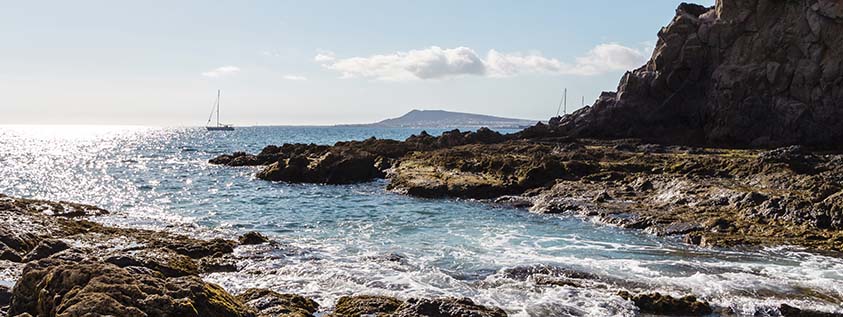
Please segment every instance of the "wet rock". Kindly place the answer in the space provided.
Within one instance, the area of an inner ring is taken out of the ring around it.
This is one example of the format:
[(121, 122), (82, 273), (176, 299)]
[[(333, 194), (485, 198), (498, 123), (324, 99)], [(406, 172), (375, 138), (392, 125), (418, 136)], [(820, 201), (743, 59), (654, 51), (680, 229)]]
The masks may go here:
[(657, 293), (633, 295), (624, 291), (618, 294), (623, 298), (631, 301), (644, 313), (654, 314), (668, 316), (704, 316), (712, 313), (712, 309), (707, 303), (699, 301), (695, 296), (686, 296), (678, 299), (674, 297)]
[(543, 275), (547, 276), (573, 278), (574, 279), (587, 279), (591, 280), (599, 278), (596, 275), (586, 272), (556, 266), (540, 265), (536, 265), (532, 266), (521, 266), (503, 269), (501, 272), (502, 277), (523, 281), (534, 276)]
[(206, 274), (208, 273), (235, 272), (239, 270), (235, 260), (226, 258), (202, 258), (199, 262), (199, 271)]
[(340, 298), (337, 302), (333, 311), (329, 316), (334, 317), (350, 317), (373, 316), (382, 317), (390, 316), (401, 306), (403, 302), (395, 298), (382, 296), (358, 295), (356, 296), (345, 296)]
[(249, 232), (239, 237), (239, 243), (242, 245), (254, 245), (266, 243), (270, 241), (267, 237), (260, 233), (256, 232)]
[(804, 310), (784, 304), (779, 307), (780, 314), (784, 317), (839, 317), (843, 316), (843, 314), (833, 313), (820, 312), (809, 310)]
[(191, 258), (166, 249), (151, 250), (147, 249), (145, 250), (135, 251), (124, 254), (113, 256), (105, 259), (105, 262), (121, 267), (144, 267), (159, 272), (167, 277), (177, 277), (195, 275), (199, 273), (199, 267), (195, 261)]
[(273, 317), (277, 316), (292, 317), (312, 317), (314, 313), (318, 310), (319, 305), (313, 300), (294, 294), (282, 294), (266, 289), (249, 289), (236, 297), (247, 305), (257, 310), (259, 316)]
[(393, 315), (395, 317), (409, 317), (413, 316), (428, 317), (503, 317), (507, 316), (506, 312), (499, 308), (492, 307), (488, 307), (476, 304), (471, 300), (467, 298), (441, 298), (439, 299), (409, 299), (398, 308)]
[(193, 276), (174, 278), (165, 278), (133, 273), (111, 264), (92, 262), (74, 263), (52, 259), (44, 259), (28, 264), (25, 268), (22, 276), (14, 287), (10, 315), (23, 314), (73, 316), (107, 315), (122, 316), (255, 316), (254, 312), (248, 307), (216, 285), (203, 282), (200, 278)]
[(209, 256), (215, 256), (232, 253), (236, 242), (222, 239), (203, 240), (189, 239), (179, 240), (173, 239), (171, 240), (161, 241), (161, 245), (164, 247), (174, 251), (179, 254), (185, 255), (191, 258), (197, 259)]
[(71, 248), (68, 244), (60, 240), (51, 239), (42, 241), (31, 251), (23, 258), (23, 262), (28, 262), (45, 258), (57, 253), (65, 250)]

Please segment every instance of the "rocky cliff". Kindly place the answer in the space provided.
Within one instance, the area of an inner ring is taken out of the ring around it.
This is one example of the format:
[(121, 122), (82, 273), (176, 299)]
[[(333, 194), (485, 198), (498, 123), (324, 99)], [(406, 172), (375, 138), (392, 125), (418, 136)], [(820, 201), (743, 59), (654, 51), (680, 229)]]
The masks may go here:
[(659, 32), (657, 46), (647, 65), (623, 75), (617, 91), (602, 94), (593, 106), (554, 121), (559, 133), (582, 137), (615, 138), (641, 138), (652, 142), (737, 147), (771, 147), (795, 144), (838, 149), (843, 147), (843, 26), (843, 2), (836, 0), (718, 0), (712, 8), (683, 3), (676, 11), (676, 17)]

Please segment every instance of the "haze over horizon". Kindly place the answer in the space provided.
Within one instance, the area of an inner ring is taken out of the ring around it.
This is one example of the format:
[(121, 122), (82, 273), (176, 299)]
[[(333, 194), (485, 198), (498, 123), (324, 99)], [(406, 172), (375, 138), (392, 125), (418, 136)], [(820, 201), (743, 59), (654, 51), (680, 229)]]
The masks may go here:
[[(603, 0), (587, 2), (541, 3), (491, 3), (482, 1), (405, 3), (382, 1), (355, 3), (264, 1), (207, 4), (200, 1), (128, 3), (97, 1), (39, 3), (9, 2), (0, 5), (0, 49), (4, 52), (0, 62), (0, 124), (112, 124), (194, 126), (204, 125), (218, 89), (222, 89), (222, 120), (236, 125), (318, 125), (368, 123), (400, 116), (413, 109), (436, 109), (542, 121), (555, 114), (563, 88), (569, 88), (569, 111), (579, 108), (583, 96), (589, 104), (603, 91), (614, 90), (622, 73), (646, 62), (657, 39), (654, 31), (667, 24), (681, 1), (667, 0), (626, 3)], [(713, 5), (714, 0), (705, 0), (702, 5)]]

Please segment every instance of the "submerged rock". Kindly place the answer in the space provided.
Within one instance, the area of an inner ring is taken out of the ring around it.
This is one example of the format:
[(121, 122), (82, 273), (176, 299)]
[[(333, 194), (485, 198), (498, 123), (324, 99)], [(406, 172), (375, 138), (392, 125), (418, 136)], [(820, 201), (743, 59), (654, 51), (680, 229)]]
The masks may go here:
[(471, 300), (467, 298), (442, 298), (438, 299), (409, 299), (397, 309), (392, 316), (397, 317), (499, 317), (503, 317), (507, 316), (506, 312), (499, 308), (492, 308), (476, 304)]

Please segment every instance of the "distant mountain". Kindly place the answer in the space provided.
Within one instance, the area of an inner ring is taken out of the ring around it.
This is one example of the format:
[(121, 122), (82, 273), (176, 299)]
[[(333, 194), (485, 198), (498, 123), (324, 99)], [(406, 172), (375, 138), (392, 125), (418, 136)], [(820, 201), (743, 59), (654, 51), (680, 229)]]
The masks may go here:
[(496, 129), (510, 129), (522, 128), (533, 125), (538, 121), (498, 117), (485, 115), (437, 110), (413, 110), (408, 113), (398, 118), (387, 119), (376, 123), (357, 125), (355, 126), (369, 126), (395, 128), (475, 128), (485, 127)]

